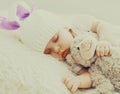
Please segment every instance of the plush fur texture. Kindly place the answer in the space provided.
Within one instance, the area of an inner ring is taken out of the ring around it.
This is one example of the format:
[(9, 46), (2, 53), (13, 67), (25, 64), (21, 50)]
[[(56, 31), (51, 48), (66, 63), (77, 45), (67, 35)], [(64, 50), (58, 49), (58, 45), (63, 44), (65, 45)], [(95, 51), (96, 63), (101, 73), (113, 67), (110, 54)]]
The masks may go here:
[[(120, 92), (119, 89), (120, 91), (120, 74), (119, 76), (120, 70), (120, 52), (119, 54), (120, 47), (112, 47), (112, 56), (106, 56), (98, 58), (96, 57), (95, 53), (96, 45), (98, 40), (91, 34), (88, 35), (84, 34), (80, 36), (75, 38), (71, 46), (71, 54), (76, 62), (76, 63), (80, 64), (85, 67), (89, 67), (89, 72), (90, 72), (93, 83), (93, 87), (97, 88), (96, 89), (96, 94), (113, 94), (114, 88)], [(79, 50), (78, 48), (79, 46)]]

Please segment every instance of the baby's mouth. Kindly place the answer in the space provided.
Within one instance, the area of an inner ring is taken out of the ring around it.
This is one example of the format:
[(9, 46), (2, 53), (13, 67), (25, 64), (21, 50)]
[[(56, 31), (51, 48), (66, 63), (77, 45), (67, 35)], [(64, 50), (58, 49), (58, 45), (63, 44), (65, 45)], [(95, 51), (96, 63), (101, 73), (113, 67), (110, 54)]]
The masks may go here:
[(68, 50), (63, 51), (61, 55), (63, 59), (64, 58), (65, 58), (69, 52), (70, 49), (66, 49)]

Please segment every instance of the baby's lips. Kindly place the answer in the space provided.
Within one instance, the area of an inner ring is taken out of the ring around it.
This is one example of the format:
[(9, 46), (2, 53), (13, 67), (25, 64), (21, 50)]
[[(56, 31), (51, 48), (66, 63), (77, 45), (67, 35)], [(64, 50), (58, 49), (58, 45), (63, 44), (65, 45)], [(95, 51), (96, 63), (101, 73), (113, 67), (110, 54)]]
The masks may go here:
[(64, 59), (67, 55), (69, 51), (69, 49), (68, 49), (64, 51), (63, 51), (61, 55)]

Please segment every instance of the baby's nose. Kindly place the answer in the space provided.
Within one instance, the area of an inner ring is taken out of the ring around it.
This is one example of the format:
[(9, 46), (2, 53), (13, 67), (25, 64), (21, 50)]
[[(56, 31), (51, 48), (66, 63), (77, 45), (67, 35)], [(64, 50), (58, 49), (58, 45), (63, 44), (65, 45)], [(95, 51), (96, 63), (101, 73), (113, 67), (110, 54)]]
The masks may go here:
[(58, 46), (54, 46), (54, 51), (55, 53), (59, 53), (60, 47)]

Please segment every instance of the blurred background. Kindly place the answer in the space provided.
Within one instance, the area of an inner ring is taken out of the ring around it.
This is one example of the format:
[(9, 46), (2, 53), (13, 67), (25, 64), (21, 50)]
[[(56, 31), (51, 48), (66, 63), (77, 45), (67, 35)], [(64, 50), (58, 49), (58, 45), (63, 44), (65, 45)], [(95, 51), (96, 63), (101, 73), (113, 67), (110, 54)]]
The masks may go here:
[[(95, 16), (100, 19), (106, 20), (107, 21), (111, 23), (116, 25), (120, 25), (120, 0), (22, 0), (26, 2), (30, 5), (31, 7), (33, 3), (40, 8), (54, 12), (59, 13), (65, 13), (69, 14), (74, 13), (87, 14)], [(16, 1), (23, 1), (21, 0), (0, 0), (0, 10), (3, 10), (7, 8), (5, 7), (9, 7)]]

